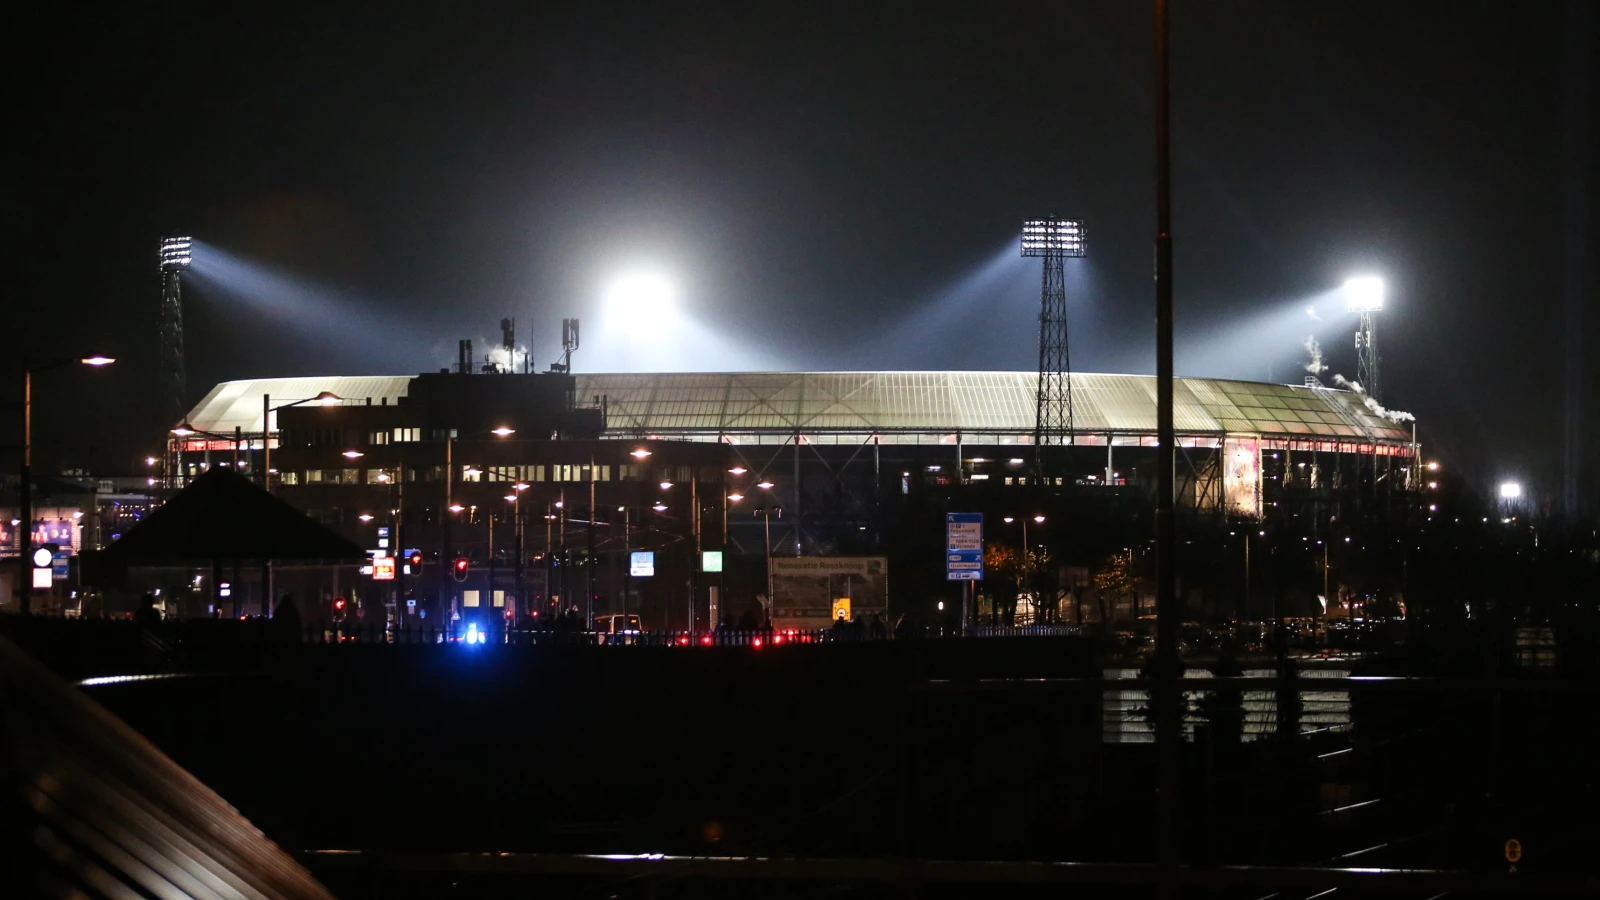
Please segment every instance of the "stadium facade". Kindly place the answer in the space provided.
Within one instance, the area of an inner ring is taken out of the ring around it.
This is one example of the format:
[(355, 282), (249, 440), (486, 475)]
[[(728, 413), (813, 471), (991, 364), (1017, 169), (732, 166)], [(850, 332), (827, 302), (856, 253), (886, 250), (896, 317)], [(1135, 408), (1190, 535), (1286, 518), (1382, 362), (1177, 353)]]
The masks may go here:
[[(387, 528), (386, 550), (421, 550), (423, 570), (401, 575), (390, 598), (400, 612), (447, 614), (452, 604), (522, 615), (575, 604), (589, 614), (639, 610), (655, 626), (715, 623), (761, 593), (769, 556), (888, 556), (891, 580), (909, 567), (896, 548), (938, 548), (943, 536), (912, 513), (929, 508), (1003, 511), (1050, 506), (1085, 522), (1116, 509), (1143, 509), (1155, 491), (1155, 384), (1151, 376), (1072, 373), (1075, 437), (1071, 446), (1034, 446), (1036, 373), (895, 371), (611, 374), (461, 374), (253, 379), (220, 383), (191, 411), (173, 449), (180, 478), (238, 457), (241, 472), (260, 471), (264, 396), (275, 406), (331, 392), (339, 402), (282, 409), (272, 421), (274, 491), (313, 516), (376, 549), (378, 528)], [(1260, 520), (1281, 510), (1323, 521), (1409, 495), (1421, 480), (1414, 429), (1369, 407), (1360, 393), (1321, 388), (1182, 377), (1175, 385), (1179, 503), (1189, 521)], [(466, 580), (457, 582), (445, 572), (458, 557), (469, 560)], [(720, 572), (709, 571), (707, 553), (723, 553)], [(936, 554), (925, 567), (943, 572)]]

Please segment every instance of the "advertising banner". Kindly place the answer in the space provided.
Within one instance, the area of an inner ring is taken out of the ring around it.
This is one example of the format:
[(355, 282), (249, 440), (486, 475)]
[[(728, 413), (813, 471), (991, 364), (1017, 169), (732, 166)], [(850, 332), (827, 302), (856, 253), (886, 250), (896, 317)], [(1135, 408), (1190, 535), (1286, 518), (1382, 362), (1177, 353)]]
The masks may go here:
[(887, 620), (887, 560), (883, 557), (775, 557), (771, 559), (773, 592), (771, 616), (775, 628), (811, 629), (828, 627), (834, 620), (839, 609), (845, 610), (847, 618), (863, 620), (876, 616)]

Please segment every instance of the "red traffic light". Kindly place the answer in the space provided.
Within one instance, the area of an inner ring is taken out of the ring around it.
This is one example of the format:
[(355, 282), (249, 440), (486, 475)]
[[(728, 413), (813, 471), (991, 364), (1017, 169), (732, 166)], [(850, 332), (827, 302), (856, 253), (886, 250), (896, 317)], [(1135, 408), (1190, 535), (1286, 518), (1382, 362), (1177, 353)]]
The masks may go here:
[(336, 597), (334, 600), (334, 607), (335, 611), (344, 611), (346, 604), (346, 600), (342, 597)]
[(453, 567), (454, 577), (458, 582), (466, 580), (468, 574), (469, 562), (465, 557), (458, 557), (454, 559)]
[(421, 567), (423, 560), (423, 555), (421, 551), (412, 551), (408, 558), (409, 564), (415, 567)]

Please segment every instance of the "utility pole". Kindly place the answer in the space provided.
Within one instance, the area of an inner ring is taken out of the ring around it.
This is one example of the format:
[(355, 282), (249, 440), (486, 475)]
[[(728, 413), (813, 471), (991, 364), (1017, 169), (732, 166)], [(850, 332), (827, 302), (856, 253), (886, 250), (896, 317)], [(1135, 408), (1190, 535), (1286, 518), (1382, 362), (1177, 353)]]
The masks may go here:
[(1167, 0), (1154, 0), (1155, 49), (1156, 264), (1158, 484), (1156, 513), (1157, 565), (1157, 636), (1154, 665), (1159, 763), (1158, 847), (1162, 897), (1177, 896), (1176, 797), (1179, 716), (1177, 687), (1178, 661), (1176, 638), (1178, 609), (1176, 593), (1174, 484), (1175, 464), (1172, 248), (1171, 221), (1170, 90)]

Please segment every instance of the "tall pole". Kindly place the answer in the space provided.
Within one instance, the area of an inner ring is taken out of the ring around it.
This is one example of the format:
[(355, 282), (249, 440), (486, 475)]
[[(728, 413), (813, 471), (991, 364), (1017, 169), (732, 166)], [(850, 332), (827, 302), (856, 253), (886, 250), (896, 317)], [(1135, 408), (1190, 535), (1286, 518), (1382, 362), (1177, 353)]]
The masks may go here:
[(1163, 896), (1176, 895), (1177, 853), (1175, 841), (1178, 736), (1176, 619), (1178, 615), (1176, 600), (1174, 493), (1175, 458), (1171, 204), (1169, 59), (1167, 0), (1155, 0), (1155, 137), (1157, 226), (1156, 247), (1158, 486), (1156, 515), (1157, 561), (1157, 637), (1155, 658), (1157, 731), (1160, 759), (1158, 844)]
[(771, 509), (762, 509), (765, 526), (765, 558), (767, 602), (768, 609), (767, 614), (770, 620), (773, 598), (773, 586), (770, 529), (770, 519)]
[(512, 617), (514, 622), (526, 614), (526, 604), (523, 598), (524, 566), (524, 527), (520, 511), (520, 498), (523, 491), (514, 489), (516, 498), (514, 502), (514, 542), (515, 552), (514, 587), (516, 607), (513, 611)]
[[(446, 430), (446, 454), (445, 467), (444, 506), (441, 510), (441, 550), (439, 564), (440, 602), (442, 607), (448, 606), (448, 612), (454, 613), (453, 590), (450, 586), (453, 578), (454, 568), (451, 552), (451, 538), (450, 529), (453, 513), (451, 509), (453, 502), (453, 439)], [(440, 608), (441, 623), (440, 627), (448, 630), (451, 626), (452, 621), (446, 613), (446, 609)]]
[(31, 614), (32, 586), (32, 526), (31, 481), (31, 368), (26, 358), (23, 362), (24, 385), (23, 408), (23, 451), (21, 471), (18, 536), (19, 548), (17, 588), (20, 614), (27, 615)]
[(263, 445), (262, 486), (270, 495), (271, 491), (270, 477), (271, 469), (270, 463), (271, 459), (270, 395), (264, 392), (262, 401), (263, 417)]
[(586, 539), (586, 593), (583, 606), (584, 626), (586, 630), (593, 627), (593, 612), (595, 568), (595, 536), (596, 490), (594, 456), (592, 450), (589, 465), (589, 510), (587, 518)]
[(694, 631), (698, 583), (697, 575), (702, 557), (701, 550), (701, 521), (697, 490), (698, 472), (691, 476), (691, 508), (693, 536), (693, 552), (689, 572), (689, 587), (688, 616), (686, 630), (692, 632)]

